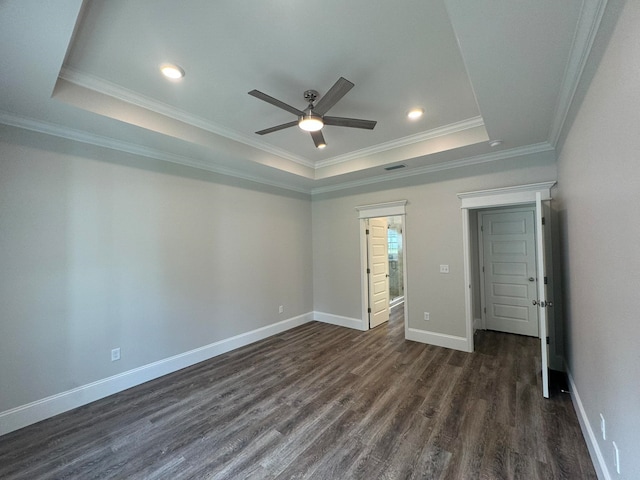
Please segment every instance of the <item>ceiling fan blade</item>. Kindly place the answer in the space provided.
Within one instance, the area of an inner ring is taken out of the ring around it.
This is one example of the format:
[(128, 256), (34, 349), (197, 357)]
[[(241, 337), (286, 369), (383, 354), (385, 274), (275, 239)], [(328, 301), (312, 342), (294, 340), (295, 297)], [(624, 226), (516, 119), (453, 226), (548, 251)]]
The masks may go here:
[(323, 135), (319, 129), (318, 131), (316, 131), (310, 132), (312, 138), (316, 147), (316, 148), (320, 148), (322, 145), (326, 146), (326, 143), (324, 139)]
[(264, 101), (282, 109), (298, 116), (303, 116), (304, 112), (281, 101), (259, 91), (255, 89), (247, 93), (253, 96)]
[(298, 120), (279, 125), (255, 132), (256, 134), (263, 135), (284, 129), (294, 126), (298, 125)]
[(323, 119), (325, 125), (357, 128), (368, 129), (372, 130), (377, 125), (377, 121), (366, 120), (360, 119), (356, 119), (341, 117), (336, 117), (325, 116)]
[(341, 76), (338, 80), (320, 100), (316, 104), (313, 109), (315, 113), (322, 116), (340, 100), (350, 89), (354, 87), (354, 84)]

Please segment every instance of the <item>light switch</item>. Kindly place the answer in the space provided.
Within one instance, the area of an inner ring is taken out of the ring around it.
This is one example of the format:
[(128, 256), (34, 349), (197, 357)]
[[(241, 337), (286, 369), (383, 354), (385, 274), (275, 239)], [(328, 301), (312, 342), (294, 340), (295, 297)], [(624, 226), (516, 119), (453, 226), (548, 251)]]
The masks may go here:
[(443, 273), (448, 274), (449, 272), (449, 265), (440, 265), (440, 273)]

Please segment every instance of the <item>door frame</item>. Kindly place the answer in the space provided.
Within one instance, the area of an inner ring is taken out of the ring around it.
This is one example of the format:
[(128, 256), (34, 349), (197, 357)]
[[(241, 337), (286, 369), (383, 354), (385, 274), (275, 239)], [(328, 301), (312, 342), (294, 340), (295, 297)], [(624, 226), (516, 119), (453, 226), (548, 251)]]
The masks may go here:
[(408, 292), (406, 251), (407, 252), (406, 208), (407, 200), (397, 201), (357, 206), (360, 230), (361, 287), (361, 298), (362, 312), (360, 329), (364, 331), (369, 330), (369, 318), (368, 309), (369, 303), (368, 284), (368, 280), (366, 272), (368, 260), (367, 255), (367, 237), (366, 233), (367, 223), (367, 219), (374, 218), (396, 216), (403, 216), (403, 250), (402, 254), (403, 258), (404, 305), (405, 310), (404, 317), (405, 339), (407, 335), (408, 324), (407, 322), (409, 307), (409, 296)]
[(467, 351), (474, 352), (474, 338), (472, 285), (471, 252), (471, 215), (470, 211), (495, 207), (505, 207), (536, 203), (536, 194), (539, 193), (542, 201), (551, 200), (551, 189), (557, 181), (539, 183), (463, 193), (457, 194), (461, 201), (463, 240), (465, 295), (465, 316), (467, 347)]
[[(476, 213), (478, 217), (477, 231), (478, 239), (478, 257), (480, 266), (484, 265), (484, 243), (483, 232), (481, 229), (482, 224), (480, 217), (485, 214), (491, 214), (501, 210), (503, 213), (530, 212), (533, 214), (533, 220), (534, 226), (533, 239), (534, 245), (537, 240), (535, 229), (535, 222), (536, 208), (535, 203), (531, 204), (525, 204), (514, 206), (507, 206), (493, 207), (485, 209), (477, 209)], [(484, 275), (480, 271), (480, 295), (481, 311), (480, 326), (484, 331), (486, 328), (486, 288)], [(538, 253), (537, 248), (534, 248), (535, 262), (536, 269), (538, 264)], [(538, 312), (536, 308), (536, 322), (539, 322)], [(536, 271), (536, 296), (537, 294), (537, 269)], [(539, 328), (537, 338), (541, 338)]]

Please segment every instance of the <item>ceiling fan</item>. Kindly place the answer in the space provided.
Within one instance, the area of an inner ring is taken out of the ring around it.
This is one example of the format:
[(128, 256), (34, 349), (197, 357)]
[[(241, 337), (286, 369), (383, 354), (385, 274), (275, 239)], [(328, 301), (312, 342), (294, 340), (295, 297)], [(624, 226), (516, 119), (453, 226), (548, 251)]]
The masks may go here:
[(341, 76), (324, 96), (314, 105), (319, 95), (316, 90), (307, 90), (303, 93), (308, 105), (306, 109), (300, 110), (255, 89), (247, 93), (257, 98), (296, 115), (299, 119), (255, 132), (256, 134), (263, 135), (298, 125), (302, 130), (309, 131), (316, 147), (321, 148), (327, 147), (321, 130), (324, 125), (367, 129), (371, 130), (376, 126), (376, 121), (340, 117), (324, 116), (328, 111), (355, 85)]

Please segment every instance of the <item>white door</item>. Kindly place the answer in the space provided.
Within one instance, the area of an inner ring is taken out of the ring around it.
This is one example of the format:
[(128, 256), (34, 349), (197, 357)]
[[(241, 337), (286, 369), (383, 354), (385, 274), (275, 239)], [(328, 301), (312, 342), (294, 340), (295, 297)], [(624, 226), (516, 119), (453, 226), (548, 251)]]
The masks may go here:
[(533, 305), (533, 300), (537, 298), (536, 285), (536, 246), (534, 210), (530, 208), (526, 210), (497, 210), (480, 214), (480, 223), (483, 251), (483, 276), (485, 328), (498, 331), (538, 337), (539, 333), (537, 307)]
[(544, 223), (543, 210), (540, 192), (536, 192), (536, 243), (538, 259), (537, 264), (537, 274), (540, 281), (538, 282), (538, 299), (531, 302), (537, 306), (539, 313), (539, 322), (541, 350), (542, 384), (544, 398), (549, 398), (548, 353), (548, 348), (547, 341), (548, 335), (547, 308), (552, 307), (552, 303), (547, 301), (547, 286), (544, 280), (546, 276), (545, 247)]
[(367, 236), (368, 254), (368, 272), (369, 298), (369, 320), (370, 328), (377, 326), (389, 320), (388, 258), (387, 218), (371, 218), (368, 222), (368, 232)]

